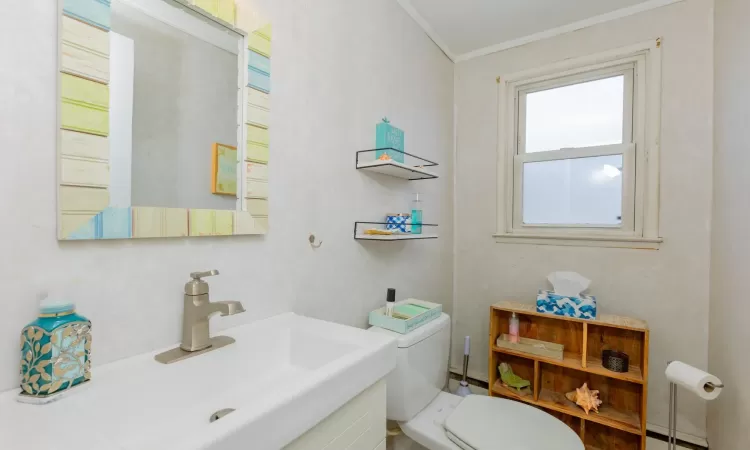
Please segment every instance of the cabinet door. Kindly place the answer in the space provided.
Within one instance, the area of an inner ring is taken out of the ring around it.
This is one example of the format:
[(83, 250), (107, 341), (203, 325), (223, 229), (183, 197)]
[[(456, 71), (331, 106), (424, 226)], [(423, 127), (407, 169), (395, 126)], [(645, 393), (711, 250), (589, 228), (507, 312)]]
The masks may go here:
[(379, 450), (384, 449), (384, 440), (386, 436), (386, 399), (385, 380), (381, 380), (330, 415), (316, 426), (287, 446), (284, 450), (332, 450), (336, 449), (361, 450)]

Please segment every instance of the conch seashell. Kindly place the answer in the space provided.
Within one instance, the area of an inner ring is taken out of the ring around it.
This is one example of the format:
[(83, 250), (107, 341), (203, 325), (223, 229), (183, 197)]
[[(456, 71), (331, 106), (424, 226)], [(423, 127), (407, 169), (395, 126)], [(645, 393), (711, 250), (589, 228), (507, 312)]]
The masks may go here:
[(591, 409), (598, 413), (598, 408), (603, 402), (598, 398), (599, 394), (599, 390), (590, 390), (585, 382), (582, 387), (578, 388), (574, 391), (565, 394), (566, 398), (571, 401), (582, 407), (588, 416)]

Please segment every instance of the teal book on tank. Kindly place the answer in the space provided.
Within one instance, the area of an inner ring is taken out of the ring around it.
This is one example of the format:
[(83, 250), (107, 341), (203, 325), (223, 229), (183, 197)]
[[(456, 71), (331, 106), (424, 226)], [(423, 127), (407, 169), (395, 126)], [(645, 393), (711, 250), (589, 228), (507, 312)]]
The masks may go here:
[(383, 118), (382, 122), (376, 125), (376, 148), (381, 150), (376, 151), (376, 159), (386, 159), (386, 157), (400, 163), (404, 163), (404, 159), (405, 143), (405, 135), (402, 130), (391, 125), (387, 118)]
[(441, 316), (442, 312), (442, 305), (416, 299), (408, 299), (398, 302), (396, 302), (391, 316), (387, 316), (387, 307), (380, 308), (369, 313), (369, 324), (373, 326), (390, 330), (401, 334), (405, 334), (416, 329)]
[(37, 400), (57, 395), (91, 379), (91, 362), (90, 358), (91, 344), (91, 322), (86, 318), (76, 313), (74, 304), (67, 302), (56, 302), (47, 300), (42, 304), (38, 318), (23, 328), (20, 339), (20, 357), (21, 397), (28, 397), (18, 400), (33, 403)]

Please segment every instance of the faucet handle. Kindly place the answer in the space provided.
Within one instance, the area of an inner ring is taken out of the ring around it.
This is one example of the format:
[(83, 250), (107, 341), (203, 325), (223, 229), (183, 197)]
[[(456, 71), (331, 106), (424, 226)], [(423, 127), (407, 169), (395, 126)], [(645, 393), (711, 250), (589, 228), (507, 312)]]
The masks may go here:
[(219, 275), (219, 270), (212, 270), (204, 272), (194, 272), (190, 274), (192, 280), (185, 284), (185, 295), (192, 296), (207, 295), (209, 291), (209, 287), (207, 282), (200, 278), (211, 276)]
[(220, 275), (218, 270), (209, 270), (211, 271), (199, 272), (194, 272), (190, 274), (190, 277), (194, 280), (198, 281), (205, 277)]

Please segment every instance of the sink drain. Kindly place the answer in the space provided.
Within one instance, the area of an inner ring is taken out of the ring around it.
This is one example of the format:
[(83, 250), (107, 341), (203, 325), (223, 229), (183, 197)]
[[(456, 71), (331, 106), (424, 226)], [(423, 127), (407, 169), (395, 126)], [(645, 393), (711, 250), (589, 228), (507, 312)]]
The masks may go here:
[(235, 409), (231, 408), (225, 408), (227, 409), (223, 409), (216, 412), (210, 416), (210, 422), (212, 423), (235, 411)]

